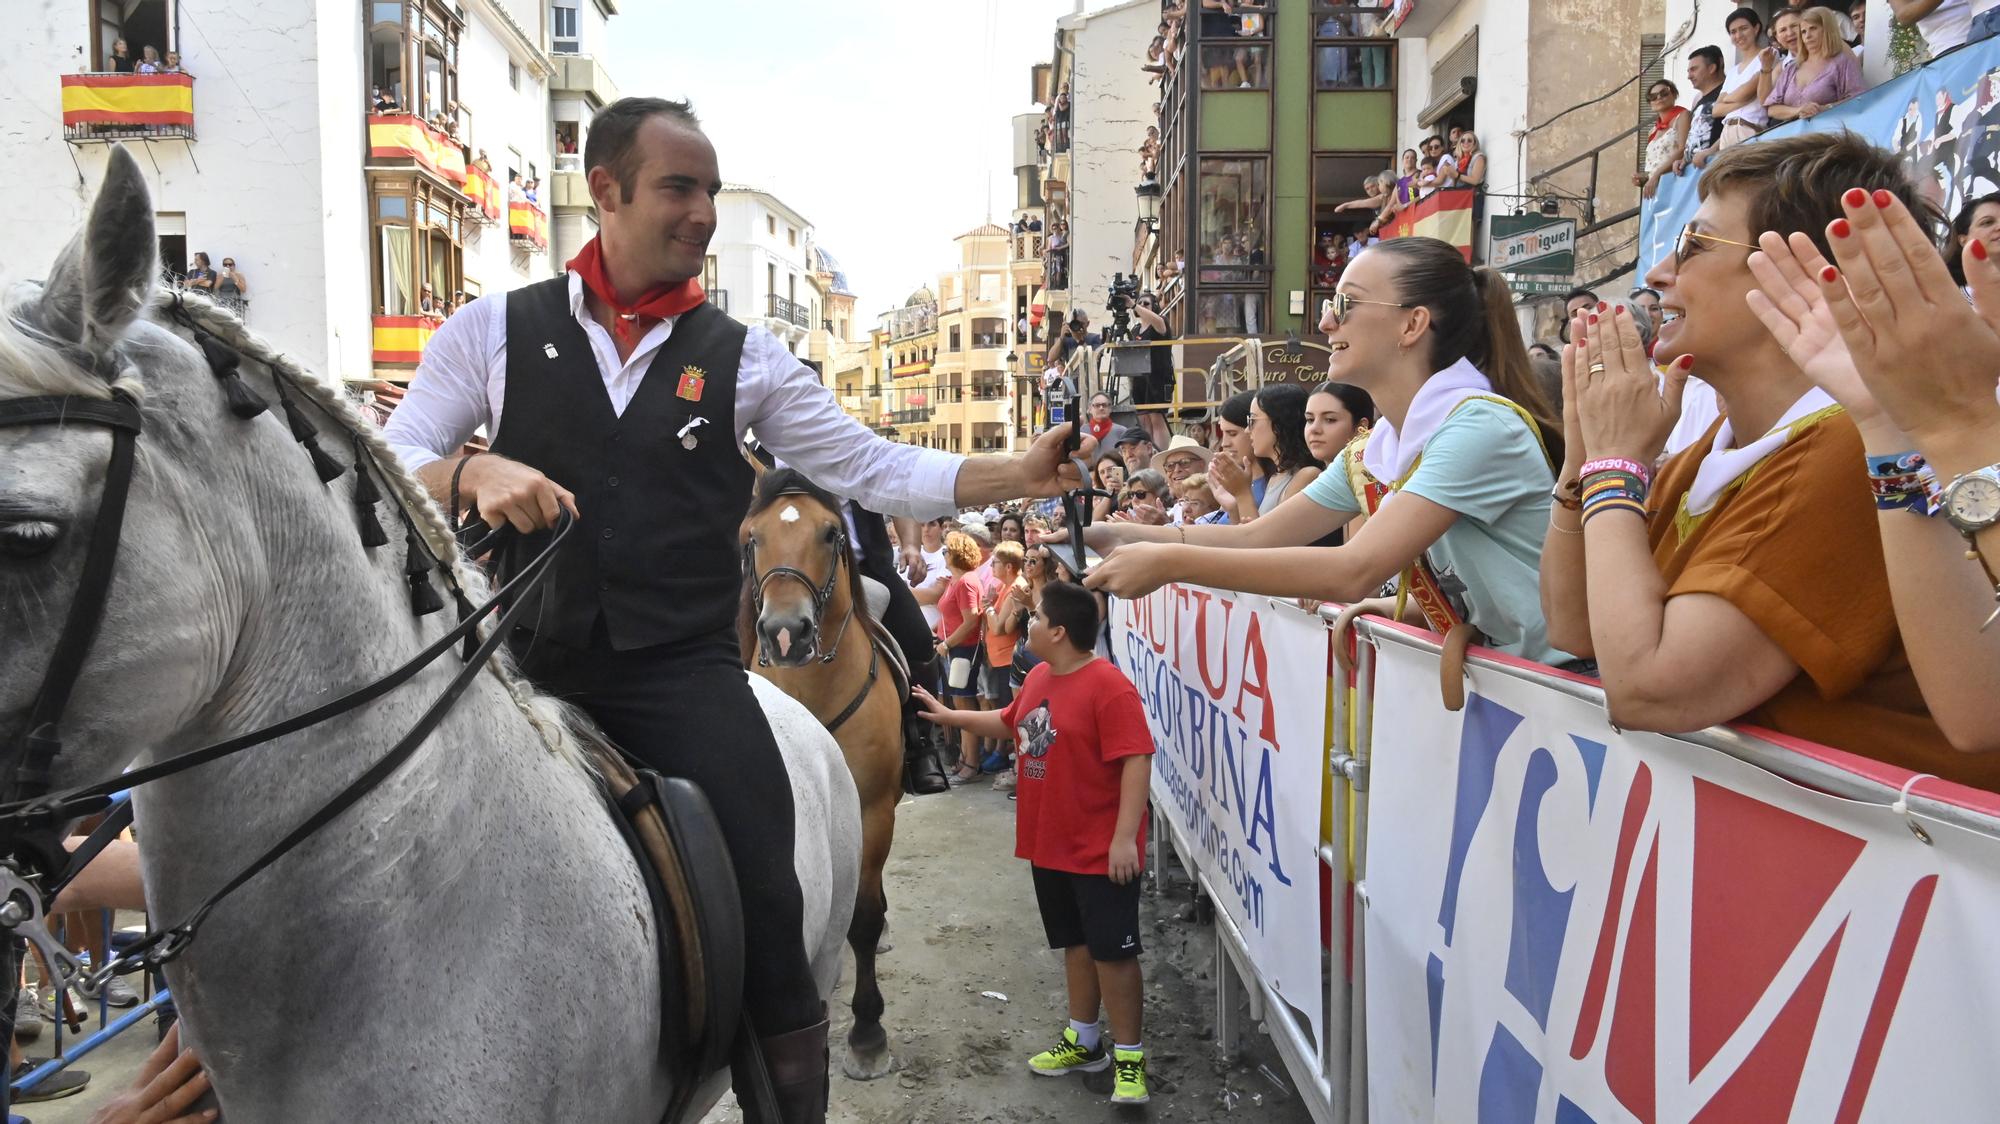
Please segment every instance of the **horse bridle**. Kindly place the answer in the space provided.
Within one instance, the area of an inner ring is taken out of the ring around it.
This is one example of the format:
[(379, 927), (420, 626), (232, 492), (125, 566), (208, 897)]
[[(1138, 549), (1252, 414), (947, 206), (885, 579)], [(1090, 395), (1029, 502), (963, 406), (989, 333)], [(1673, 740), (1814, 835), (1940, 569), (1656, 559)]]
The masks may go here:
[[(27, 937), (46, 953), (57, 989), (76, 984), (91, 996), (112, 976), (163, 965), (184, 951), (209, 913), (236, 889), (351, 807), (399, 768), (443, 721), (506, 638), (567, 539), (575, 519), (564, 509), (548, 545), (483, 604), (463, 614), (459, 624), (390, 673), (304, 713), (100, 782), (49, 794), (50, 772), (62, 747), (61, 722), (100, 627), (112, 584), (142, 425), (141, 411), (131, 397), (115, 389), (109, 399), (73, 395), (0, 399), (0, 428), (87, 423), (109, 428), (114, 444), (83, 567), (63, 628), (29, 714), (19, 762), (0, 799), (0, 930)], [(419, 720), (390, 751), (201, 903), (177, 924), (152, 930), (88, 975), (48, 934), (42, 916), (57, 894), (130, 821), (130, 803), (123, 803), (75, 853), (64, 851), (59, 828), (73, 819), (108, 809), (113, 795), (315, 726), (380, 698), (415, 677), (461, 641), (476, 637), (482, 620), (498, 612), (498, 621)], [(5, 1023), (12, 1023), (14, 974), (0, 981)], [(510, 530), (503, 526), (473, 548), (473, 557), (491, 551)]]
[[(773, 578), (790, 579), (806, 589), (813, 605), (813, 623), (819, 632), (823, 617), (835, 593), (842, 569), (851, 560), (851, 547), (844, 521), (836, 514), (836, 537), (833, 543), (833, 563), (824, 583), (816, 585), (811, 577), (799, 568), (787, 565), (775, 566), (760, 574), (756, 567), (754, 539), (746, 540), (742, 548), (747, 577), (752, 581), (752, 607), (761, 614), (764, 604), (765, 589)], [(839, 644), (860, 607), (850, 604), (849, 611), (832, 643), (817, 659), (820, 664), (829, 664), (837, 657)], [(772, 663), (767, 645), (760, 635), (758, 646), (758, 665), (768, 668)], [(799, 496), (814, 500), (811, 493), (799, 488), (788, 488), (773, 494), (771, 501), (787, 496)]]

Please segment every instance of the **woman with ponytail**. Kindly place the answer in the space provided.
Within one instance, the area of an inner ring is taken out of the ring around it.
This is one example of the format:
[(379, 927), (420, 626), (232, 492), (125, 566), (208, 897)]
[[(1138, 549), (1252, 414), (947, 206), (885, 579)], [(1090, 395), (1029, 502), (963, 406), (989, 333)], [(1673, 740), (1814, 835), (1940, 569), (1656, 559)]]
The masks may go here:
[[(1086, 583), (1125, 596), (1139, 596), (1175, 580), (1275, 596), (1346, 602), (1366, 597), (1400, 574), (1405, 591), (1439, 632), (1469, 623), (1492, 648), (1556, 665), (1572, 659), (1547, 643), (1536, 577), (1556, 465), (1562, 462), (1562, 426), (1530, 364), (1505, 284), (1496, 274), (1469, 266), (1456, 248), (1435, 239), (1408, 237), (1380, 242), (1352, 260), (1320, 321), (1331, 348), (1329, 379), (1367, 390), (1380, 416), (1376, 426), (1355, 438), (1311, 485), (1256, 521), (1243, 527), (1092, 527), (1086, 532), (1093, 546), (1109, 555)], [(1370, 517), (1341, 547), (1308, 546), (1365, 513)]]

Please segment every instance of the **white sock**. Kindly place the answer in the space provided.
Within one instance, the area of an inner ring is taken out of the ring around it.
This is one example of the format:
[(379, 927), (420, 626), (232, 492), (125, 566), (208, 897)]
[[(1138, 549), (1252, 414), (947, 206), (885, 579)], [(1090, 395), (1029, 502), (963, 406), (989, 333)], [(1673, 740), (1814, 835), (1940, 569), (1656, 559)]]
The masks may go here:
[(1095, 1049), (1099, 1043), (1100, 1033), (1098, 1024), (1094, 1022), (1083, 1022), (1073, 1019), (1068, 1022), (1076, 1037), (1079, 1045), (1086, 1050)]
[(1143, 1052), (1143, 1043), (1127, 1045), (1114, 1044), (1114, 1051), (1137, 1052)]

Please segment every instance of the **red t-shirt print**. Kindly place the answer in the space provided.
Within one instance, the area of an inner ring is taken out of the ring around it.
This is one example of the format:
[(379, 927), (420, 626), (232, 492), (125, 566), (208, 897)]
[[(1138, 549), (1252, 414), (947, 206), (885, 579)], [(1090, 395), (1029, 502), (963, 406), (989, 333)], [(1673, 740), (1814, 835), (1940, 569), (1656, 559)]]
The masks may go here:
[[(1056, 676), (1045, 663), (1032, 669), (1003, 718), (1017, 735), (1017, 856), (1045, 869), (1096, 875), (1108, 874), (1108, 849), (1117, 824), (1124, 759), (1155, 752), (1140, 696), (1125, 674), (1107, 660), (1095, 659), (1070, 674)], [(1146, 845), (1146, 823), (1143, 815), (1137, 842), (1142, 855)]]

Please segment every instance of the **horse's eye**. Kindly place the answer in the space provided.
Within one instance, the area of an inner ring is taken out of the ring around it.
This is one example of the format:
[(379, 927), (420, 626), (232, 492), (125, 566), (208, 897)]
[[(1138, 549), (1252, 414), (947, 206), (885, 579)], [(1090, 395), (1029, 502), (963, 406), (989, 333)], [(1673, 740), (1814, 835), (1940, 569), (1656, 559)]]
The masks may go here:
[(823, 537), (826, 542), (830, 544), (837, 542), (839, 537), (839, 527), (835, 525), (828, 525), (823, 532)]
[(0, 521), (0, 556), (21, 559), (36, 557), (50, 551), (61, 538), (63, 528), (57, 523), (39, 520)]

